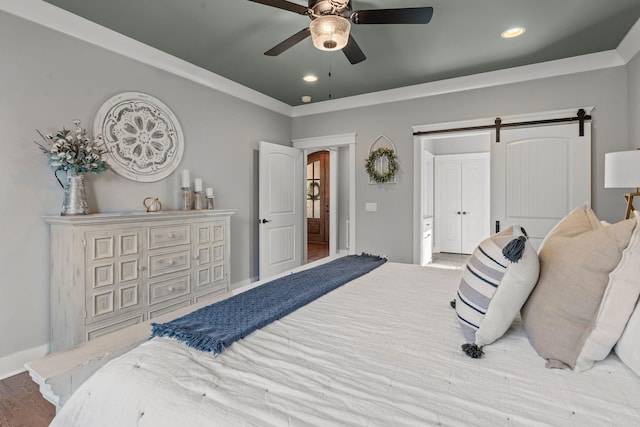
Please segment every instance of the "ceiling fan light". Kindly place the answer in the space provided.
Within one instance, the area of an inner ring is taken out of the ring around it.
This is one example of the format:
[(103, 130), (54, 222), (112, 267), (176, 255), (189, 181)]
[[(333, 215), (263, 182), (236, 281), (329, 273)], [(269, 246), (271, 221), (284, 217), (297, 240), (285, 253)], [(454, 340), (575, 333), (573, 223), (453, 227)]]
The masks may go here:
[(312, 21), (309, 27), (311, 34), (314, 46), (318, 49), (326, 51), (342, 50), (347, 44), (349, 39), (350, 23), (346, 18), (334, 15), (326, 15), (317, 18)]

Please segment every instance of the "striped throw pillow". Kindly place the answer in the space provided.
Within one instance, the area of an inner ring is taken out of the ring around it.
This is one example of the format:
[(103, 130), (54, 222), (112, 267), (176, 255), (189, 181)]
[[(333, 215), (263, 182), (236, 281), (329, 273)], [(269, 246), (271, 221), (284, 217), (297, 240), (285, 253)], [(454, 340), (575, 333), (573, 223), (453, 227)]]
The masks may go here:
[(526, 234), (520, 226), (514, 225), (480, 243), (470, 258), (463, 273), (457, 293), (455, 307), (462, 333), (467, 342), (462, 348), (470, 357), (479, 357), (483, 355), (482, 347), (492, 343), (503, 335), (510, 326), (527, 299), (538, 279), (539, 271), (539, 260), (535, 250), (528, 241)]

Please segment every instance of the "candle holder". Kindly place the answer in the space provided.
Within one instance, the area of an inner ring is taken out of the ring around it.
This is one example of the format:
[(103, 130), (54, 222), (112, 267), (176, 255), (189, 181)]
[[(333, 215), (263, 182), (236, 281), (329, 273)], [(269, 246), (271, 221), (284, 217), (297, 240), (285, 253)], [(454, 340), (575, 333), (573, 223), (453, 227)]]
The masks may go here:
[(191, 188), (189, 187), (182, 187), (181, 192), (182, 199), (182, 204), (181, 209), (184, 210), (191, 210), (192, 208), (192, 201)]
[(214, 208), (214, 197), (212, 196), (207, 196), (206, 199), (206, 209), (211, 210), (215, 209)]
[(202, 192), (200, 191), (195, 191), (194, 194), (194, 209), (197, 210), (201, 210), (203, 209), (204, 201), (204, 197)]

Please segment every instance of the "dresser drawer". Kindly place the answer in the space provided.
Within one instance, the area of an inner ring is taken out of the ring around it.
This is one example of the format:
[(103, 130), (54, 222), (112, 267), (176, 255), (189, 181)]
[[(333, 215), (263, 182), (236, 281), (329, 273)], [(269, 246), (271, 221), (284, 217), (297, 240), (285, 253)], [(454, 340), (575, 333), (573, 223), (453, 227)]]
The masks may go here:
[(227, 286), (220, 286), (215, 288), (210, 292), (197, 295), (193, 298), (193, 304), (198, 303), (212, 298), (221, 296), (227, 293), (229, 291), (228, 290)]
[(175, 246), (180, 245), (185, 245), (190, 243), (190, 227), (187, 223), (182, 225), (177, 225), (158, 227), (150, 227), (148, 236), (149, 240), (149, 249), (155, 249)]
[(87, 329), (85, 340), (89, 341), (102, 336), (121, 329), (138, 324), (144, 321), (142, 314), (135, 314), (130, 317), (123, 320), (115, 321), (108, 323), (103, 323), (98, 326), (96, 325), (92, 327)]
[(191, 268), (190, 255), (190, 249), (184, 249), (184, 250), (161, 253), (156, 253), (149, 256), (149, 269), (148, 273), (150, 278), (170, 273), (186, 270)]
[(162, 302), (166, 301), (186, 295), (187, 295), (191, 292), (190, 277), (188, 276), (182, 276), (176, 278), (149, 284), (148, 294), (149, 298), (149, 305), (153, 305)]
[(175, 301), (171, 301), (167, 306), (166, 304), (158, 306), (158, 307), (148, 312), (148, 316), (149, 320), (155, 319), (157, 317), (176, 310), (181, 308), (188, 307), (191, 303), (189, 298), (184, 299), (178, 299)]

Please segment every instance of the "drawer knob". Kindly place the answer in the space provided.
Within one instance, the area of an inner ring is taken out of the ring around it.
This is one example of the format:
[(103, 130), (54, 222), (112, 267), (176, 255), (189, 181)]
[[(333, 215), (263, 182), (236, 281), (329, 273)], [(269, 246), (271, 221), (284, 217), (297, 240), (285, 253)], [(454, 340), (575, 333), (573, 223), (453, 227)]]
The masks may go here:
[(170, 234), (169, 232), (169, 237), (171, 238), (175, 238), (176, 236), (177, 235), (173, 232), (171, 232)]
[(171, 265), (175, 265), (176, 261), (174, 260), (170, 260), (169, 263)]
[(140, 271), (145, 271), (146, 267), (145, 266), (141, 266), (137, 269)]
[(171, 286), (172, 287), (168, 287), (167, 289), (169, 292), (173, 292), (175, 289), (175, 288)]

